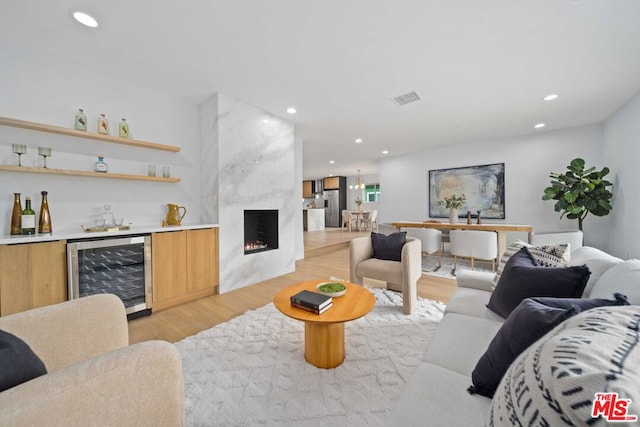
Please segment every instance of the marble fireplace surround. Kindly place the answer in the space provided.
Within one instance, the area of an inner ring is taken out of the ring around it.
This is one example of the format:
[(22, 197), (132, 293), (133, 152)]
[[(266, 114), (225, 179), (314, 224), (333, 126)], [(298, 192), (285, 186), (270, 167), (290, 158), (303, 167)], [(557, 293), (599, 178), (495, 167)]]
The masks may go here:
[[(200, 105), (202, 151), (201, 156), (203, 222), (219, 223), (220, 294), (272, 278), (295, 270), (295, 231), (296, 215), (300, 215), (295, 183), (294, 128), (292, 123), (252, 106), (221, 94), (215, 94)], [(278, 249), (244, 255), (244, 210), (278, 210)]]

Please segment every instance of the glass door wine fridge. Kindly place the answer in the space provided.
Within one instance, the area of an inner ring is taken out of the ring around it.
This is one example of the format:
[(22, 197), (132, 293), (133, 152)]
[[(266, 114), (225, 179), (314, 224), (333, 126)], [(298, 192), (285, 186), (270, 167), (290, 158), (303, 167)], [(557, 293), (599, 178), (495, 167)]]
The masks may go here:
[(127, 315), (129, 319), (151, 314), (152, 303), (151, 286), (151, 251), (150, 236), (137, 236), (133, 237), (70, 241), (67, 245), (68, 275), (69, 297), (73, 299), (99, 293), (111, 293), (120, 297), (125, 306)]

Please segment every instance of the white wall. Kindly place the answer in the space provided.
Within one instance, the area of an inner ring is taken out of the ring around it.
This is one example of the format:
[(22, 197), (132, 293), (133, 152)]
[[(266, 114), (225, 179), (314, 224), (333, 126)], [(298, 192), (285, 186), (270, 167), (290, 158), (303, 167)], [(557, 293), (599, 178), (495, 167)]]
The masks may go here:
[[(537, 232), (577, 229), (577, 221), (559, 219), (559, 214), (554, 211), (552, 201), (541, 201), (544, 188), (550, 184), (549, 172), (563, 172), (572, 158), (581, 157), (590, 165), (603, 166), (602, 125), (593, 125), (576, 128), (546, 132), (501, 140), (476, 142), (447, 147), (442, 147), (411, 154), (382, 159), (380, 163), (381, 198), (379, 213), (381, 223), (405, 220), (425, 220), (428, 216), (428, 170), (497, 163), (505, 163), (505, 220), (485, 220), (485, 222), (500, 222), (516, 224), (531, 224)], [(584, 222), (585, 244), (601, 247), (607, 233), (602, 227), (607, 220), (589, 216)], [(511, 233), (509, 240), (527, 237), (519, 233)]]
[(608, 218), (612, 226), (604, 242), (604, 249), (622, 258), (640, 258), (640, 223), (639, 219), (640, 207), (640, 193), (638, 189), (640, 157), (640, 92), (610, 117), (604, 124), (604, 162), (613, 172), (607, 177), (613, 184), (613, 209)]
[(88, 117), (89, 129), (95, 131), (97, 117), (104, 112), (110, 121), (111, 134), (117, 133), (117, 124), (123, 116), (129, 121), (132, 138), (182, 147), (179, 153), (164, 152), (0, 126), (0, 164), (17, 164), (17, 156), (12, 153), (11, 143), (26, 143), (29, 151), (23, 158), (23, 165), (34, 166), (43, 160), (37, 156), (37, 146), (50, 146), (54, 152), (47, 161), (48, 167), (90, 171), (99, 154), (104, 155), (112, 173), (119, 172), (146, 175), (148, 163), (171, 165), (171, 175), (182, 178), (181, 183), (168, 183), (12, 172), (0, 171), (0, 235), (9, 234), (10, 218), (14, 192), (22, 193), (23, 207), (25, 195), (31, 195), (36, 212), (40, 205), (40, 191), (47, 190), (54, 231), (79, 231), (81, 225), (93, 225), (104, 204), (111, 204), (113, 212), (136, 225), (159, 225), (167, 203), (183, 204), (188, 210), (183, 223), (201, 223), (199, 165), (200, 152), (198, 107), (193, 104), (101, 75), (42, 56), (32, 56), (25, 52), (13, 52), (0, 60), (0, 116), (72, 128), (76, 110), (83, 107)]

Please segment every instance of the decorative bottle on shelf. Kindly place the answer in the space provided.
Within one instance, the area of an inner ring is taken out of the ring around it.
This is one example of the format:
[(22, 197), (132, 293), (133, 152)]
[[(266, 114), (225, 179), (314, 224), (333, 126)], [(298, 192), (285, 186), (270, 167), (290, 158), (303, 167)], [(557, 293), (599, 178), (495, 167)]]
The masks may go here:
[(472, 220), (471, 211), (469, 210), (467, 210), (467, 224), (472, 224)]
[(83, 109), (79, 109), (75, 116), (75, 121), (74, 128), (77, 130), (86, 131), (87, 129), (87, 118), (83, 111)]
[(124, 138), (129, 138), (129, 126), (125, 118), (122, 118), (120, 123), (119, 124), (119, 137)]
[(98, 124), (97, 133), (105, 135), (109, 135), (109, 124), (107, 119), (104, 113), (102, 113), (98, 119), (97, 126)]
[(51, 218), (49, 210), (47, 197), (48, 191), (41, 191), (42, 198), (40, 210), (39, 215), (38, 229), (38, 233), (52, 233), (52, 227)]
[(104, 157), (100, 155), (99, 157), (98, 155), (98, 161), (94, 163), (94, 171), (97, 172), (104, 173), (108, 172), (108, 164), (104, 161)]
[(14, 193), (14, 201), (12, 213), (11, 222), (10, 235), (20, 235), (22, 231), (22, 224), (21, 220), (22, 210), (20, 197), (20, 193)]
[(21, 219), (21, 235), (31, 235), (35, 234), (35, 212), (31, 206), (31, 199), (27, 196), (25, 200), (26, 206), (22, 212)]

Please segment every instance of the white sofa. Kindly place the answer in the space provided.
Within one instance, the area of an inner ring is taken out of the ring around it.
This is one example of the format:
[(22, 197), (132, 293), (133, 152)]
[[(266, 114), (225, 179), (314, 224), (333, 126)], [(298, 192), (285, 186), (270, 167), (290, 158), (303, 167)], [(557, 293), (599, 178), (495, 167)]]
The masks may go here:
[[(505, 320), (485, 307), (491, 297), (493, 273), (461, 270), (457, 277), (457, 289), (448, 303), (444, 317), (431, 340), (421, 363), (417, 368), (388, 420), (389, 426), (484, 426), (487, 420), (492, 400), (482, 396), (469, 394), (466, 389), (472, 384), (471, 374), (476, 364)], [(582, 297), (599, 298), (611, 298), (614, 291), (628, 295), (630, 305), (640, 305), (640, 260), (624, 261), (591, 247), (581, 247), (571, 252), (570, 266), (587, 264), (592, 272)]]

